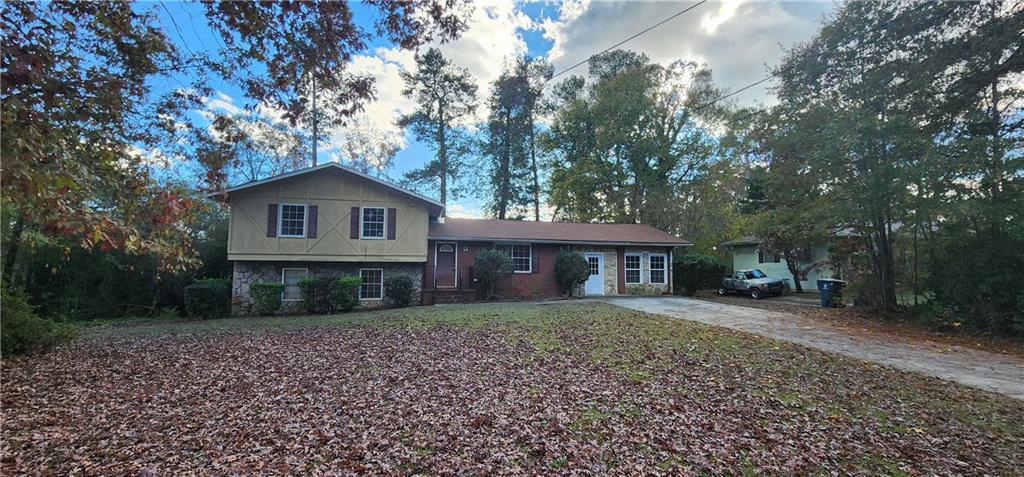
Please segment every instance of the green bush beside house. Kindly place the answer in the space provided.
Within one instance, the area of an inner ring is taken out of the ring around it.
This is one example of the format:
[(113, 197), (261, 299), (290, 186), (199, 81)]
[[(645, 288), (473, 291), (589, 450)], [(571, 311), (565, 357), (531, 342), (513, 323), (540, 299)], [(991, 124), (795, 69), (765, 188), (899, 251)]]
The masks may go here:
[(337, 307), (343, 312), (347, 312), (351, 311), (359, 305), (359, 291), (362, 284), (362, 279), (357, 276), (345, 276), (335, 280), (336, 287), (335, 294), (335, 299)]
[(401, 307), (406, 307), (411, 303), (415, 291), (413, 281), (408, 275), (394, 275), (387, 278), (384, 282), (384, 294), (394, 306)]
[(255, 304), (254, 308), (257, 314), (265, 316), (273, 314), (280, 309), (282, 302), (282, 296), (285, 286), (279, 283), (258, 283), (250, 286), (250, 293), (252, 296)]
[(198, 280), (184, 289), (185, 308), (189, 317), (203, 319), (214, 318), (228, 316), (230, 312), (231, 288), (231, 281), (227, 279), (212, 278)]
[(557, 255), (555, 263), (555, 270), (556, 280), (563, 293), (567, 293), (570, 297), (573, 296), (574, 290), (578, 289), (590, 276), (589, 265), (585, 257), (578, 252), (562, 251)]
[(480, 284), (486, 295), (484, 298), (489, 300), (495, 297), (495, 285), (501, 280), (513, 274), (515, 269), (512, 260), (508, 255), (497, 250), (487, 249), (483, 249), (476, 253), (474, 260), (474, 277)]
[(717, 288), (725, 275), (725, 267), (716, 257), (695, 253), (677, 256), (673, 263), (673, 272), (672, 277), (674, 293), (678, 295), (693, 296), (699, 289)]

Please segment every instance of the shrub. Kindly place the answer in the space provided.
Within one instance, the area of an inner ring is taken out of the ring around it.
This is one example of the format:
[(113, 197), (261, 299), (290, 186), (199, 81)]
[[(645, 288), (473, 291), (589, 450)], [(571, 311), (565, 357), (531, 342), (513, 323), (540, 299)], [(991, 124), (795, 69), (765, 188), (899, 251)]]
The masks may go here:
[(202, 319), (226, 316), (230, 314), (231, 284), (230, 279), (201, 279), (184, 288), (185, 308), (189, 317)]
[(494, 298), (494, 288), (497, 282), (511, 275), (514, 271), (514, 264), (509, 256), (497, 250), (483, 249), (476, 254), (474, 262), (474, 277), (483, 287), (486, 293), (486, 299)]
[(573, 296), (573, 291), (586, 282), (590, 274), (588, 262), (584, 256), (578, 253), (566, 251), (562, 251), (557, 255), (555, 263), (555, 270), (556, 280), (562, 292), (567, 292), (569, 296)]
[(285, 286), (279, 283), (257, 283), (250, 286), (250, 293), (255, 303), (255, 311), (260, 315), (271, 315), (281, 307), (282, 301), (282, 296)]
[(0, 355), (7, 357), (12, 355), (23, 354), (46, 350), (59, 343), (73, 338), (77, 333), (77, 329), (72, 325), (40, 317), (36, 314), (23, 293), (2, 287), (0, 294), (3, 309), (2, 324), (0, 328)]
[(725, 274), (725, 267), (716, 257), (694, 253), (678, 256), (673, 264), (673, 287), (674, 293), (689, 296), (694, 295), (699, 289), (719, 287)]
[(299, 280), (298, 285), (301, 291), (302, 303), (305, 310), (310, 313), (329, 313), (334, 311), (337, 305), (338, 283), (336, 279), (328, 277), (309, 277)]
[(395, 306), (402, 307), (408, 306), (411, 303), (415, 289), (411, 277), (404, 275), (393, 275), (384, 280), (384, 292), (386, 296)]
[(338, 279), (336, 289), (335, 302), (340, 310), (346, 312), (352, 311), (359, 303), (359, 291), (362, 284), (362, 277), (354, 276), (346, 276)]

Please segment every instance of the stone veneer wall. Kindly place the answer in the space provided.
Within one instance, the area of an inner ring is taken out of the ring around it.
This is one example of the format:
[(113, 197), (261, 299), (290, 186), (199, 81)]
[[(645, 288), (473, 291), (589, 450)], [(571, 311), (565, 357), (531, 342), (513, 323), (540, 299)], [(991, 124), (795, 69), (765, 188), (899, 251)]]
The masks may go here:
[(618, 267), (617, 248), (613, 246), (609, 247), (582, 245), (572, 246), (572, 251), (583, 253), (601, 253), (603, 256), (603, 264), (604, 295), (613, 295), (618, 294), (617, 285), (617, 275)]
[[(667, 267), (671, 267), (670, 260), (663, 248), (636, 248), (626, 247), (623, 253), (641, 253), (641, 268), (642, 284), (627, 284), (623, 294), (648, 295), (660, 295), (669, 291), (669, 284), (648, 284), (649, 277), (650, 263), (649, 255), (653, 253), (666, 254)], [(604, 257), (604, 291), (606, 295), (618, 294), (618, 260), (617, 247), (608, 247), (581, 245), (572, 246), (572, 250), (581, 253), (602, 253)], [(669, 270), (666, 270), (666, 277), (669, 277)]]
[[(644, 295), (658, 295), (667, 293), (669, 289), (670, 271), (672, 266), (671, 259), (666, 252), (662, 249), (653, 250), (649, 248), (632, 248), (626, 247), (624, 253), (627, 254), (636, 253), (641, 254), (641, 284), (626, 284), (625, 294)], [(666, 284), (653, 284), (649, 283), (650, 271), (650, 253), (662, 254), (666, 254)]]
[[(232, 314), (251, 314), (252, 302), (249, 292), (250, 285), (257, 283), (281, 283), (282, 268), (307, 268), (309, 276), (324, 277), (358, 276), (360, 268), (382, 268), (385, 280), (392, 275), (406, 275), (412, 278), (415, 291), (412, 302), (417, 305), (420, 301), (420, 293), (422, 289), (423, 263), (393, 263), (325, 262), (233, 261), (232, 297)], [(281, 313), (300, 312), (300, 301), (284, 301), (282, 305)], [(372, 308), (388, 305), (388, 300), (385, 296), (384, 300), (361, 300), (361, 307)]]

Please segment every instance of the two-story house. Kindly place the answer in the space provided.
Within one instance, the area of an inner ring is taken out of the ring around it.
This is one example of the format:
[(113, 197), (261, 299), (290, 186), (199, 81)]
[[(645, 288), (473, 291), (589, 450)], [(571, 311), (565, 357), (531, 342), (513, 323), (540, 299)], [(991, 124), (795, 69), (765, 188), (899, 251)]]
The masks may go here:
[(446, 218), (444, 204), (332, 162), (226, 189), (224, 198), (231, 207), (227, 258), (233, 263), (233, 305), (235, 312), (247, 312), (252, 304), (248, 288), (255, 283), (284, 283), (285, 309), (293, 308), (300, 297), (297, 282), (307, 276), (361, 276), (360, 300), (369, 308), (384, 303), (383, 280), (398, 273), (411, 276), (424, 304), (475, 299), (476, 284), (472, 274), (474, 256), (481, 248), (494, 248), (507, 252), (515, 266), (515, 274), (499, 286), (497, 292), (507, 298), (550, 298), (561, 294), (554, 275), (555, 256), (564, 249), (582, 253), (591, 265), (591, 277), (584, 286), (586, 294), (671, 293), (671, 267), (673, 251), (690, 243), (642, 224), (583, 224)]

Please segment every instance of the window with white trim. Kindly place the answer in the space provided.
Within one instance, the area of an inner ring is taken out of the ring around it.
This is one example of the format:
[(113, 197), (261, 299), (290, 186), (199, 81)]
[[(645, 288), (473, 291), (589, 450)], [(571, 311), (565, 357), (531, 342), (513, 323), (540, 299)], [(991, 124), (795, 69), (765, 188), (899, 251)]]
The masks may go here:
[(361, 238), (366, 239), (385, 239), (386, 209), (383, 207), (363, 207), (361, 214)]
[(296, 204), (281, 204), (279, 212), (279, 226), (278, 228), (280, 237), (305, 237), (306, 210), (306, 205)]
[(651, 254), (649, 257), (649, 283), (654, 284), (665, 284), (667, 275), (666, 271), (667, 265), (667, 255), (663, 254)]
[(301, 291), (297, 283), (308, 275), (308, 270), (303, 268), (284, 268), (281, 273), (282, 273), (281, 283), (284, 285), (284, 290), (282, 294), (282, 300), (293, 301), (301, 299)]
[(359, 297), (362, 300), (379, 300), (383, 298), (383, 270), (379, 268), (373, 269), (360, 269), (359, 271), (362, 282)]
[(630, 284), (637, 284), (641, 283), (641, 254), (625, 254), (624, 258), (625, 264), (625, 283)]
[(586, 256), (590, 276), (600, 275), (601, 271), (601, 258), (595, 255), (593, 256)]
[(528, 244), (504, 244), (497, 247), (498, 250), (504, 253), (512, 259), (515, 273), (532, 273), (532, 245)]

